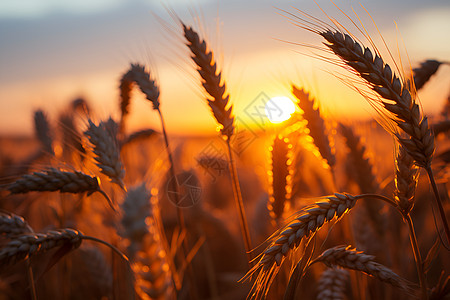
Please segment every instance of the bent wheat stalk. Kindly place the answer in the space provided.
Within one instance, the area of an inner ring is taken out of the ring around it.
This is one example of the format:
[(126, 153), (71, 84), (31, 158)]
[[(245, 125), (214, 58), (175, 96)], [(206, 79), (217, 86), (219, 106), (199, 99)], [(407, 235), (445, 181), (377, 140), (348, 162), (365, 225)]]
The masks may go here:
[(231, 143), (231, 138), (235, 132), (234, 123), (234, 118), (232, 114), (232, 106), (229, 102), (229, 96), (226, 92), (226, 85), (223, 81), (221, 72), (217, 70), (217, 66), (213, 56), (213, 52), (208, 48), (206, 42), (200, 39), (199, 35), (191, 27), (187, 27), (185, 24), (181, 23), (183, 28), (184, 36), (187, 41), (187, 45), (193, 55), (191, 57), (197, 67), (197, 71), (202, 79), (202, 85), (207, 93), (210, 97), (207, 101), (216, 120), (221, 126), (221, 133), (226, 141), (228, 150), (230, 171), (233, 184), (233, 188), (234, 196), (239, 215), (240, 225), (249, 262), (252, 260), (250, 235), (239, 183), (238, 176), (232, 152)]
[(354, 207), (357, 200), (367, 198), (375, 198), (384, 201), (396, 208), (396, 204), (391, 200), (379, 195), (367, 194), (353, 196), (349, 194), (343, 194), (335, 193), (334, 196), (328, 196), (322, 201), (317, 202), (300, 210), (291, 222), (273, 234), (269, 239), (269, 245), (259, 257), (256, 264), (241, 280), (246, 280), (256, 274), (256, 279), (248, 297), (254, 299), (264, 298), (267, 294), (273, 280), (279, 270), (281, 265), (290, 253), (297, 250), (301, 242), (306, 241), (314, 236), (314, 235), (324, 224), (341, 217)]
[(416, 94), (414, 89), (409, 90), (410, 86), (407, 81), (397, 76), (378, 54), (373, 55), (372, 51), (368, 48), (363, 46), (352, 38), (349, 34), (344, 34), (337, 30), (331, 29), (314, 31), (327, 41), (326, 46), (346, 64), (351, 67), (356, 74), (362, 78), (365, 82), (374, 92), (380, 96), (378, 104), (387, 111), (390, 119), (394, 121), (407, 137), (403, 137), (398, 133), (394, 133), (399, 143), (403, 145), (408, 154), (414, 158), (416, 164), (426, 170), (434, 193), (440, 216), (448, 241), (450, 241), (450, 230), (445, 213), (437, 188), (431, 167), (431, 163), (435, 149), (434, 135), (428, 124), (427, 117), (423, 115), (415, 98)]

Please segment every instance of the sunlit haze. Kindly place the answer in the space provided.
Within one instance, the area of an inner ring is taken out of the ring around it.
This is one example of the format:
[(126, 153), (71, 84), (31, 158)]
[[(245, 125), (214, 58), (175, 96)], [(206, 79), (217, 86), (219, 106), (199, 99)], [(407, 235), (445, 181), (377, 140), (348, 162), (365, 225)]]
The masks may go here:
[(278, 97), (272, 97), (265, 105), (265, 113), (269, 120), (273, 123), (280, 123), (284, 121), (288, 120), (295, 111), (295, 104), (287, 97), (282, 96)]
[[(2, 43), (0, 54), (0, 134), (31, 134), (33, 129), (32, 116), (35, 109), (42, 108), (56, 125), (58, 115), (74, 98), (83, 97), (92, 105), (97, 120), (108, 117), (119, 118), (119, 80), (132, 61), (147, 65), (155, 75), (161, 90), (161, 107), (170, 133), (185, 135), (215, 133), (216, 124), (205, 101), (205, 95), (182, 38), (181, 30), (165, 8), (170, 7), (187, 24), (193, 25), (210, 44), (225, 79), (235, 115), (250, 126), (254, 123), (249, 111), (262, 93), (270, 98), (281, 96), (290, 97), (290, 85), (294, 83), (308, 89), (320, 102), (321, 107), (332, 120), (343, 117), (364, 119), (375, 115), (374, 111), (360, 95), (341, 82), (348, 74), (342, 69), (320, 59), (321, 51), (291, 43), (322, 46), (320, 38), (292, 24), (281, 9), (296, 14), (295, 7), (326, 20), (325, 16), (313, 1), (205, 1), (90, 0), (76, 1), (39, 0), (17, 1), (0, 1), (0, 39)], [(400, 50), (403, 68), (408, 72), (410, 60), (412, 68), (425, 59), (449, 60), (450, 55), (450, 41), (440, 34), (450, 32), (450, 1), (369, 1), (360, 1), (370, 13), (398, 63), (397, 46)], [(419, 95), (425, 113), (433, 114), (439, 111), (449, 92), (450, 66), (443, 66)], [(160, 130), (157, 116), (138, 90), (133, 90), (128, 130), (150, 127)], [(334, 2), (353, 17), (352, 6), (367, 26), (368, 32), (379, 41), (377, 30), (359, 3), (347, 0)], [(329, 1), (318, 1), (319, 5), (330, 15), (346, 19)]]

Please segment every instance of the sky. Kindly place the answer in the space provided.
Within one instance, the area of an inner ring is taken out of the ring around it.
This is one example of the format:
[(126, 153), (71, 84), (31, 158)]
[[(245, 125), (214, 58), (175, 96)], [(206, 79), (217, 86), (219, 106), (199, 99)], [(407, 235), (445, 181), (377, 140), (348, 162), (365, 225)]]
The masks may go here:
[[(322, 41), (318, 36), (292, 24), (284, 11), (299, 15), (297, 8), (326, 21), (326, 17), (312, 0), (282, 1), (256, 0), (247, 1), (191, 0), (159, 1), (129, 0), (80, 0), (76, 1), (46, 0), (0, 0), (0, 134), (31, 134), (33, 130), (32, 116), (35, 109), (43, 109), (56, 127), (58, 114), (67, 108), (74, 98), (83, 97), (90, 103), (98, 120), (119, 116), (119, 80), (133, 62), (145, 64), (156, 77), (161, 90), (161, 107), (170, 133), (179, 134), (201, 134), (215, 132), (216, 125), (206, 104), (204, 94), (199, 85), (199, 79), (183, 41), (181, 30), (166, 9), (171, 8), (187, 25), (193, 25), (208, 42), (213, 51), (225, 78), (237, 118), (243, 123), (251, 125), (256, 121), (249, 117), (249, 109), (261, 102), (261, 97), (290, 96), (290, 83), (306, 87), (319, 99), (322, 110), (332, 119), (371, 117), (374, 111), (363, 98), (340, 81), (346, 73), (332, 64), (318, 60), (319, 51), (292, 43), (320, 46)], [(409, 68), (408, 58), (413, 67), (425, 59), (450, 60), (450, 40), (441, 33), (450, 32), (450, 2), (445, 0), (358, 1), (343, 0), (334, 2), (350, 16), (353, 8), (361, 18), (371, 36), (378, 37), (377, 31), (361, 4), (372, 16), (379, 30), (396, 57), (397, 48), (401, 49), (403, 66)], [(444, 65), (419, 95), (425, 114), (437, 113), (450, 92), (450, 67)], [(159, 129), (159, 119), (139, 91), (134, 91), (128, 129), (133, 130), (149, 127)], [(345, 16), (336, 9), (330, 1), (318, 0), (318, 4), (328, 14), (341, 22), (347, 23)]]

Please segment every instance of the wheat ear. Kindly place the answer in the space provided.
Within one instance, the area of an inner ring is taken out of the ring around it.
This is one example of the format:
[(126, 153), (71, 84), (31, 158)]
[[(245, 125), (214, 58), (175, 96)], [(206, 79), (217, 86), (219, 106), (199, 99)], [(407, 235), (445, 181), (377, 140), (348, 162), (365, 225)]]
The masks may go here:
[(90, 176), (81, 172), (76, 171), (70, 172), (58, 170), (58, 169), (51, 168), (43, 172), (36, 172), (24, 175), (13, 183), (9, 184), (7, 187), (11, 194), (16, 194), (27, 193), (35, 191), (44, 192), (49, 192), (58, 191), (62, 193), (82, 193), (87, 192), (89, 195), (95, 192), (100, 192), (105, 198), (110, 206), (114, 210), (113, 204), (109, 198), (100, 188), (98, 178)]
[(350, 151), (349, 156), (352, 166), (354, 166), (352, 174), (347, 174), (355, 180), (359, 187), (362, 193), (375, 193), (377, 190), (377, 179), (375, 175), (373, 170), (373, 166), (370, 161), (367, 157), (367, 153), (366, 146), (362, 142), (360, 137), (354, 133), (353, 129), (349, 126), (339, 123), (339, 130), (345, 140), (347, 147)]
[(42, 172), (36, 172), (24, 175), (16, 181), (8, 186), (8, 190), (13, 194), (24, 193), (35, 191), (39, 191), (43, 192), (48, 191), (59, 191), (63, 193), (80, 193), (87, 192), (90, 194), (100, 190), (98, 178), (89, 176), (89, 175), (76, 171), (72, 172), (63, 171), (51, 168)]
[(99, 248), (93, 247), (83, 247), (79, 249), (80, 261), (77, 263), (81, 263), (81, 272), (86, 275), (87, 279), (94, 283), (96, 288), (99, 292), (99, 294), (106, 298), (111, 292), (113, 285), (113, 276), (111, 267), (105, 256)]
[(338, 246), (326, 250), (322, 254), (312, 261), (310, 265), (317, 262), (321, 262), (329, 267), (333, 267), (337, 266), (348, 269), (359, 271), (376, 278), (391, 285), (402, 289), (406, 291), (411, 291), (411, 283), (398, 275), (390, 269), (376, 262), (374, 256), (368, 255), (361, 251), (358, 251), (350, 246)]
[[(358, 184), (361, 193), (373, 193), (377, 192), (378, 186), (377, 182), (378, 182), (373, 170), (373, 165), (367, 157), (367, 151), (365, 146), (362, 142), (360, 137), (356, 135), (351, 127), (340, 124), (339, 125), (340, 132), (344, 138), (348, 149), (351, 151), (347, 162), (351, 164), (352, 170), (348, 176), (354, 180)], [(382, 238), (385, 234), (386, 228), (386, 219), (380, 211), (382, 210), (383, 204), (377, 201), (365, 201), (363, 205), (372, 226), (376, 231), (378, 238)]]
[(415, 192), (419, 176), (419, 169), (415, 166), (413, 158), (409, 155), (402, 145), (400, 145), (398, 151), (396, 160), (395, 189), (395, 199), (403, 215), (407, 215), (412, 209), (414, 205), (414, 200)]
[(216, 63), (213, 56), (213, 52), (208, 48), (206, 42), (200, 39), (199, 35), (191, 28), (182, 23), (184, 35), (187, 41), (187, 45), (193, 55), (191, 57), (197, 67), (197, 71), (202, 79), (202, 85), (209, 96), (207, 101), (217, 122), (222, 126), (221, 133), (226, 140), (228, 150), (230, 174), (233, 186), (233, 191), (237, 209), (239, 214), (240, 226), (249, 262), (252, 260), (251, 248), (252, 250), (250, 235), (240, 187), (236, 168), (231, 147), (231, 137), (234, 133), (234, 118), (232, 114), (232, 106), (229, 102), (229, 96), (226, 92), (226, 84), (222, 81), (221, 72), (217, 70)]
[(328, 268), (322, 273), (318, 282), (317, 290), (318, 292), (316, 299), (319, 300), (343, 300), (347, 299), (346, 294), (346, 290), (349, 279), (349, 273), (347, 270), (335, 268)]
[(123, 130), (126, 116), (129, 114), (129, 108), (130, 104), (131, 92), (133, 85), (132, 73), (129, 69), (120, 79), (119, 89), (120, 91), (120, 103), (121, 117), (120, 126), (121, 130)]
[(44, 151), (50, 154), (54, 154), (52, 144), (53, 144), (53, 140), (51, 134), (50, 126), (47, 115), (41, 110), (37, 110), (34, 114), (34, 121), (35, 133), (37, 138), (41, 144), (42, 147)]
[(354, 196), (347, 194), (340, 194), (336, 193), (335, 196), (326, 197), (323, 201), (317, 202), (300, 210), (292, 221), (271, 236), (269, 240), (270, 244), (261, 255), (255, 266), (244, 276), (244, 280), (249, 278), (254, 274), (258, 274), (255, 283), (249, 295), (250, 298), (258, 299), (266, 296), (269, 288), (281, 265), (289, 254), (297, 249), (301, 242), (310, 237), (326, 223), (341, 217), (353, 207), (360, 196)]
[(156, 82), (152, 77), (148, 71), (146, 71), (144, 66), (137, 64), (132, 64), (130, 70), (131, 75), (130, 78), (135, 82), (146, 97), (146, 99), (150, 101), (153, 105), (153, 109), (158, 110), (160, 105), (159, 96), (160, 95), (159, 88), (156, 83)]
[(50, 231), (44, 234), (40, 233), (30, 233), (21, 235), (10, 242), (0, 249), (0, 266), (5, 267), (19, 262), (39, 253), (42, 253), (52, 249), (66, 245), (73, 249), (77, 249), (81, 244), (83, 234), (77, 230), (69, 229), (62, 229), (55, 231)]
[(132, 268), (136, 276), (136, 292), (144, 299), (149, 297), (152, 299), (167, 299), (173, 291), (172, 274), (167, 261), (168, 257), (163, 246), (160, 232), (155, 220), (153, 213), (154, 208), (151, 199), (152, 196), (143, 183), (141, 186), (128, 190), (126, 197), (121, 206), (123, 212), (123, 216), (121, 221), (123, 229), (120, 234), (130, 242), (127, 251), (130, 257)]
[(229, 104), (229, 96), (226, 92), (226, 84), (222, 81), (221, 72), (217, 70), (216, 63), (213, 56), (213, 52), (208, 48), (206, 42), (200, 39), (198, 34), (191, 28), (183, 24), (184, 35), (188, 43), (187, 44), (192, 53), (192, 58), (202, 79), (202, 85), (211, 98), (207, 100), (214, 116), (218, 123), (222, 125), (221, 133), (229, 139), (234, 134), (234, 118), (232, 115), (232, 105)]
[(389, 65), (384, 63), (383, 59), (377, 54), (374, 56), (369, 48), (364, 48), (348, 34), (343, 34), (338, 31), (327, 30), (318, 33), (327, 41), (326, 45), (362, 78), (363, 78), (368, 86), (380, 96), (379, 103), (386, 110), (390, 113), (390, 117), (406, 135), (408, 137), (403, 137), (396, 133), (395, 135), (398, 140), (404, 147), (408, 154), (413, 157), (417, 165), (426, 169), (435, 197), (443, 225), (448, 241), (450, 241), (450, 228), (447, 221), (446, 216), (439, 194), (431, 166), (431, 162), (435, 149), (434, 135), (428, 124), (427, 117), (422, 115), (420, 108), (415, 99), (416, 95), (415, 90), (410, 91), (408, 83), (401, 80), (391, 69)]
[(368, 86), (381, 96), (380, 103), (391, 115), (391, 117), (403, 131), (407, 134), (409, 138), (403, 138), (399, 135), (396, 135), (400, 143), (404, 145), (409, 154), (413, 157), (418, 165), (425, 168), (430, 166), (435, 147), (433, 134), (429, 127), (427, 118), (423, 116), (415, 99), (415, 94), (408, 89), (408, 84), (396, 75), (377, 53), (374, 57), (371, 50), (362, 46), (347, 34), (342, 34), (341, 32), (328, 30), (320, 33), (327, 41), (326, 45), (359, 75), (364, 79)]
[(61, 127), (63, 138), (62, 136), (63, 142), (63, 152), (66, 158), (71, 156), (75, 149), (78, 153), (82, 159), (86, 153), (86, 151), (83, 145), (81, 137), (75, 125), (74, 120), (73, 114), (69, 113), (65, 113), (60, 115), (59, 120)]
[(297, 104), (303, 112), (303, 118), (308, 122), (307, 127), (309, 130), (309, 135), (314, 139), (314, 143), (322, 156), (327, 162), (330, 167), (333, 168), (336, 162), (335, 156), (333, 153), (329, 137), (326, 133), (326, 128), (324, 120), (321, 115), (320, 110), (314, 98), (311, 97), (309, 93), (302, 89), (297, 88), (295, 85), (292, 85), (292, 92), (295, 97), (299, 100)]
[(134, 132), (128, 136), (127, 136), (125, 140), (121, 142), (121, 148), (126, 145), (139, 141), (142, 141), (154, 136), (157, 134), (158, 134), (155, 130), (148, 128), (150, 129), (145, 129)]
[(96, 164), (104, 175), (108, 176), (110, 180), (118, 185), (122, 188), (124, 188), (123, 178), (125, 173), (121, 160), (115, 133), (113, 128), (112, 122), (102, 122), (97, 126), (89, 119), (89, 126), (84, 134), (88, 137), (90, 142), (93, 146), (93, 151), (95, 155)]
[(12, 213), (8, 213), (0, 212), (0, 236), (13, 237), (21, 234), (33, 232), (32, 228), (29, 225), (24, 219), (23, 217), (16, 215)]
[(421, 62), (419, 67), (413, 69), (413, 75), (415, 88), (418, 90), (421, 89), (436, 72), (443, 63), (439, 61), (435, 60), (428, 60)]
[(292, 153), (291, 152), (292, 144), (290, 144), (289, 139), (278, 135), (274, 140), (272, 147), (270, 148), (272, 159), (272, 170), (269, 172), (271, 181), (270, 196), (268, 204), (268, 209), (275, 224), (281, 219), (285, 207), (285, 203), (290, 199), (290, 194), (292, 190), (290, 166)]
[(3, 267), (9, 266), (15, 264), (35, 255), (46, 252), (52, 249), (64, 246), (69, 247), (68, 251), (78, 248), (81, 244), (82, 240), (91, 240), (105, 245), (109, 247), (128, 263), (128, 258), (115, 247), (112, 245), (104, 241), (94, 237), (86, 236), (78, 230), (67, 228), (65, 229), (61, 229), (49, 231), (45, 233), (25, 233), (15, 238), (9, 242), (0, 249), (0, 266)]

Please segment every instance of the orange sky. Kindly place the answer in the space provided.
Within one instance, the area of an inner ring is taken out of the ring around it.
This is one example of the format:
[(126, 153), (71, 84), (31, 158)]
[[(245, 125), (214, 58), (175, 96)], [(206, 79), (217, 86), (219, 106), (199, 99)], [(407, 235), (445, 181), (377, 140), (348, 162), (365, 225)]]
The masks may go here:
[[(109, 2), (105, 0), (89, 10), (89, 1), (82, 7), (72, 8), (69, 17), (65, 18), (67, 11), (59, 7), (55, 12), (45, 5), (37, 14), (19, 15), (10, 7), (8, 16), (0, 14), (0, 38), (8, 43), (0, 53), (0, 105), (1, 109), (0, 130), (1, 134), (32, 133), (32, 114), (34, 109), (41, 108), (47, 111), (52, 121), (56, 121), (58, 113), (74, 98), (82, 96), (90, 101), (98, 118), (105, 118), (111, 115), (118, 117), (118, 79), (131, 62), (150, 63), (161, 87), (161, 106), (170, 132), (176, 134), (213, 133), (216, 126), (202, 95), (193, 66), (183, 45), (180, 32), (170, 33), (152, 16), (152, 11), (173, 24), (165, 11), (150, 5), (144, 10), (136, 4), (139, 14), (129, 3), (118, 18), (113, 18), (125, 4), (118, 0)], [(202, 20), (201, 24), (207, 28), (204, 33), (214, 50), (228, 84), (237, 117), (244, 123), (255, 126), (246, 112), (260, 93), (270, 96), (289, 95), (290, 82), (306, 86), (319, 98), (322, 108), (331, 118), (354, 117), (363, 118), (375, 113), (361, 96), (352, 91), (332, 75), (338, 71), (345, 75), (345, 70), (309, 57), (314, 50), (281, 42), (276, 39), (320, 45), (321, 39), (289, 23), (272, 5), (295, 12), (289, 5), (299, 6), (301, 2), (281, 1), (274, 3), (268, 1), (254, 2), (253, 6), (235, 1), (220, 3), (216, 1), (199, 1), (197, 8), (213, 16)], [(388, 14), (382, 14), (369, 2), (363, 3), (371, 12), (382, 33), (395, 53), (397, 37), (394, 21), (396, 21), (413, 66), (422, 60), (430, 58), (448, 60), (450, 56), (450, 41), (441, 38), (438, 33), (450, 31), (450, 5), (437, 0), (424, 6), (418, 2), (396, 14), (396, 5)], [(425, 113), (435, 113), (440, 109), (450, 91), (450, 67), (444, 66), (420, 94)], [(133, 99), (129, 128), (134, 129), (147, 127), (160, 128), (157, 116), (136, 90)], [(179, 1), (172, 2), (172, 6), (187, 23), (193, 23), (188, 11), (192, 6)], [(312, 2), (304, 9), (324, 19)], [(351, 2), (341, 0), (340, 7), (349, 12)], [(333, 9), (332, 14), (340, 20), (345, 19)], [(220, 33), (217, 35), (217, 11), (219, 16)], [(370, 26), (370, 34), (376, 36), (376, 30)], [(363, 10), (355, 6), (359, 14), (364, 15)], [(405, 66), (408, 60), (403, 56)], [(331, 9), (327, 1), (325, 7)], [(49, 1), (40, 0), (47, 5)]]

